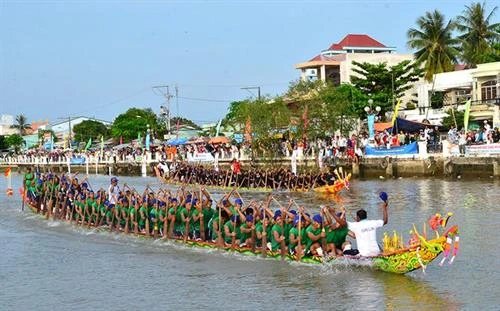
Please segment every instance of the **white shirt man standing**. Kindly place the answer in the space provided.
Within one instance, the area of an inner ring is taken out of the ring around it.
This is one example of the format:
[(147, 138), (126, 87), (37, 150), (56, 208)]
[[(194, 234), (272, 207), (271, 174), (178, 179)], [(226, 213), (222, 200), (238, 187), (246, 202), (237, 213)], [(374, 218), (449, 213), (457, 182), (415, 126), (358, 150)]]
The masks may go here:
[(109, 203), (115, 205), (119, 195), (120, 191), (120, 189), (118, 185), (118, 180), (116, 177), (112, 177), (110, 186), (108, 188), (108, 199)]
[(384, 201), (382, 209), (383, 209), (383, 220), (367, 220), (367, 212), (363, 209), (357, 211), (356, 216), (356, 222), (348, 222), (348, 228), (355, 236), (358, 250), (361, 256), (376, 256), (380, 254), (380, 249), (377, 242), (376, 229), (388, 223), (388, 216), (387, 207), (388, 209), (387, 194), (383, 191), (379, 197)]

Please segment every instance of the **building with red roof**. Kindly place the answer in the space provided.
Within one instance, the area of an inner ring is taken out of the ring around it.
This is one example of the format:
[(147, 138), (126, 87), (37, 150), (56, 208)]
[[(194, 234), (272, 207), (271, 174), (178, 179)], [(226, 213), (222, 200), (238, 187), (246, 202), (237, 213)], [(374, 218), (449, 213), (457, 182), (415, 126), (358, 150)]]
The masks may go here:
[(308, 61), (295, 65), (295, 68), (301, 70), (301, 79), (306, 80), (315, 80), (330, 81), (337, 85), (350, 82), (350, 76), (354, 74), (352, 70), (352, 61), (360, 62), (377, 63), (386, 62), (389, 66), (394, 65), (404, 60), (413, 60), (413, 54), (397, 54), (395, 47), (387, 46), (380, 42), (365, 34), (349, 34), (337, 43), (330, 44), (330, 47)]

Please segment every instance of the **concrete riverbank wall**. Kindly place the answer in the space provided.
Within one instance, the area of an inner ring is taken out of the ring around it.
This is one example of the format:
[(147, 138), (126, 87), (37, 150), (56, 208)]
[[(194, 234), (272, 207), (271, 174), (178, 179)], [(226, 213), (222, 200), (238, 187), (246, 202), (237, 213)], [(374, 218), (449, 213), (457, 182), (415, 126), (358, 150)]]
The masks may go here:
[[(365, 179), (378, 178), (419, 177), (430, 177), (453, 178), (461, 177), (468, 178), (477, 177), (500, 178), (500, 157), (451, 157), (429, 156), (425, 158), (413, 157), (414, 158), (382, 157), (365, 158), (359, 164), (340, 159), (333, 165), (323, 165), (330, 168), (341, 167), (347, 172), (351, 172), (354, 178), (361, 178)], [(149, 162), (113, 162), (72, 165), (65, 163), (43, 163), (39, 164), (27, 163), (20, 163), (0, 164), (0, 170), (9, 166), (15, 171), (23, 172), (29, 167), (36, 167), (41, 171), (46, 172), (50, 171), (56, 173), (67, 172), (87, 174), (123, 175), (132, 176), (153, 176), (153, 167), (157, 164), (154, 160)], [(256, 161), (241, 161), (242, 168), (257, 167), (278, 167), (282, 166), (291, 167), (290, 159), (260, 159)], [(317, 161), (310, 159), (303, 159), (298, 162), (298, 172), (306, 171), (315, 171), (319, 169)], [(230, 160), (218, 162), (219, 167), (226, 168), (230, 166)]]

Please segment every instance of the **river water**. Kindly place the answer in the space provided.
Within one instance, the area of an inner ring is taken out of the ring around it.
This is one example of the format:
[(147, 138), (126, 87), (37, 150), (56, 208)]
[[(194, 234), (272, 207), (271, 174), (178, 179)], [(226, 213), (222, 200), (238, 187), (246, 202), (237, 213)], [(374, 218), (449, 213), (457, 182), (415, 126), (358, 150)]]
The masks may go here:
[[(500, 303), (498, 284), (500, 280), (499, 264), (500, 182), (491, 180), (473, 180), (461, 181), (410, 179), (363, 181), (353, 180), (350, 191), (342, 195), (342, 202), (348, 209), (367, 208), (369, 218), (381, 218), (378, 196), (379, 190), (387, 191), (390, 197), (389, 224), (378, 233), (397, 231), (407, 236), (413, 223), (420, 227), (432, 213), (454, 212), (451, 222), (460, 225), (461, 250), (453, 265), (438, 266), (436, 260), (427, 269), (426, 274), (416, 271), (404, 276), (335, 264), (331, 265), (306, 265), (225, 253), (216, 250), (194, 249), (166, 241), (155, 241), (118, 234), (79, 228), (60, 221), (46, 221), (28, 209), (21, 211), (21, 201), (17, 191), (21, 183), (20, 175), (13, 175), (14, 197), (5, 197), (6, 179), (2, 177), (0, 187), (0, 310), (191, 310), (198, 308), (229, 310), (428, 310), (498, 310)], [(331, 199), (311, 193), (276, 193), (277, 199), (285, 204), (290, 197), (312, 210), (320, 204), (329, 203)], [(149, 183), (158, 188), (155, 178), (121, 178), (120, 183), (126, 182), (141, 191)], [(109, 176), (92, 176), (90, 180), (94, 189), (109, 185)], [(245, 200), (264, 198), (264, 193), (247, 192), (241, 194)], [(220, 196), (222, 191), (212, 191), (214, 198)]]

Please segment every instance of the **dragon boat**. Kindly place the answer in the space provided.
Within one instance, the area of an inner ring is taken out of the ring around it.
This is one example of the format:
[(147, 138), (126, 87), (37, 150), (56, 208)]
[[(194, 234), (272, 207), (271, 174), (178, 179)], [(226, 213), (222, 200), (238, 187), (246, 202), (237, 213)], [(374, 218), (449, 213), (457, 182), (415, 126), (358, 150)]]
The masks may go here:
[[(439, 226), (445, 228), (450, 215), (445, 218), (436, 213), (429, 221), (430, 226), (436, 233), (436, 237), (428, 240), (424, 235), (419, 234), (414, 225), (413, 235), (413, 239), (410, 246), (398, 248), (396, 244), (403, 243), (401, 239), (396, 242), (390, 247), (391, 242), (386, 240), (386, 235), (384, 238), (384, 244), (386, 251), (377, 256), (370, 257), (352, 256), (347, 255), (331, 257), (329, 256), (320, 257), (316, 256), (304, 256), (299, 259), (296, 255), (288, 254), (284, 255), (279, 251), (273, 251), (267, 250), (264, 255), (261, 249), (253, 250), (247, 247), (241, 247), (221, 246), (216, 243), (205, 241), (185, 240), (182, 238), (172, 238), (168, 240), (190, 247), (198, 248), (211, 249), (235, 253), (248, 256), (265, 256), (266, 258), (294, 262), (299, 262), (307, 264), (338, 264), (350, 266), (357, 266), (370, 267), (375, 270), (399, 274), (405, 274), (415, 270), (422, 269), (425, 271), (426, 266), (434, 260), (442, 253), (445, 253), (440, 263), (441, 266), (448, 257), (454, 245), (453, 254), (450, 260), (450, 265), (457, 255), (459, 242), (458, 231), (458, 226), (453, 226), (441, 234), (438, 233)], [(147, 235), (141, 232), (137, 233), (129, 232), (130, 235), (145, 238), (155, 238), (153, 235)], [(33, 204), (27, 204), (34, 213), (46, 218)], [(91, 229), (99, 231), (110, 231), (108, 225)], [(155, 237), (158, 239), (168, 239), (165, 237)], [(70, 223), (66, 218), (60, 220)], [(125, 233), (121, 229), (118, 234)]]

